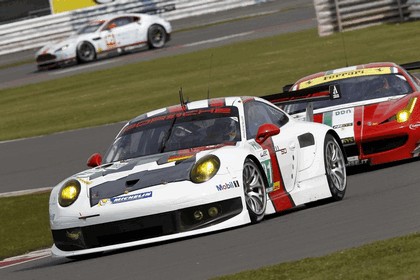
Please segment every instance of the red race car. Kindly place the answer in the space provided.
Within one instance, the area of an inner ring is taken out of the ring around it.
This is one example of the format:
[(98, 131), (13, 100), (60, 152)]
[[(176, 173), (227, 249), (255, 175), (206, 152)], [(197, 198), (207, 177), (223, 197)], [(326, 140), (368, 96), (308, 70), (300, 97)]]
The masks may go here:
[[(368, 163), (374, 165), (420, 156), (420, 79), (409, 73), (407, 70), (420, 69), (420, 62), (398, 65), (394, 63), (373, 63), (342, 68), (318, 73), (302, 78), (292, 85), (284, 86), (284, 93), (262, 97), (274, 103), (287, 101), (291, 102), (282, 108), (290, 114), (299, 119), (305, 119), (329, 125), (339, 134), (345, 149), (349, 165)], [(340, 98), (316, 100), (319, 96), (305, 93), (305, 89), (316, 87), (324, 87), (329, 85), (340, 90)]]

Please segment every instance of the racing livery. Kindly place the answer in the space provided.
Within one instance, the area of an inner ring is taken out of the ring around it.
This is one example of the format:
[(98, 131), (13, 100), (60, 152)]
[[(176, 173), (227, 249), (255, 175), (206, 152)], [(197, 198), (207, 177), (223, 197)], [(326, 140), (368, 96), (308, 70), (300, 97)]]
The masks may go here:
[(38, 69), (47, 69), (69, 64), (89, 62), (111, 54), (120, 54), (135, 49), (146, 46), (150, 48), (162, 48), (170, 38), (172, 28), (169, 22), (155, 15), (141, 14), (119, 14), (115, 15), (105, 15), (100, 18), (90, 21), (73, 35), (61, 41), (50, 43), (40, 49), (35, 56)]
[(91, 168), (65, 179), (52, 190), (49, 203), (50, 223), (54, 242), (52, 253), (57, 256), (69, 257), (156, 242), (205, 233), (261, 221), (265, 215), (282, 211), (304, 204), (322, 199), (341, 200), (345, 194), (347, 182), (346, 178), (345, 159), (339, 137), (335, 131), (326, 125), (296, 120), (268, 101), (255, 97), (229, 97), (185, 103), (181, 97), (181, 104), (143, 114), (128, 122), (121, 130), (104, 156), (95, 153), (87, 162)]
[[(420, 86), (420, 80), (411, 74), (402, 66), (392, 63), (370, 63), (317, 73), (303, 78), (291, 85), (288, 94), (323, 85), (334, 84), (340, 87), (341, 99), (335, 99), (312, 102), (313, 110), (313, 121), (329, 125), (339, 134), (347, 155), (349, 165), (368, 163), (373, 165), (406, 159), (419, 156), (420, 150), (420, 110), (419, 106)], [(305, 119), (304, 110), (306, 103), (290, 103), (283, 108), (297, 119)], [(416, 69), (413, 63), (409, 69)]]

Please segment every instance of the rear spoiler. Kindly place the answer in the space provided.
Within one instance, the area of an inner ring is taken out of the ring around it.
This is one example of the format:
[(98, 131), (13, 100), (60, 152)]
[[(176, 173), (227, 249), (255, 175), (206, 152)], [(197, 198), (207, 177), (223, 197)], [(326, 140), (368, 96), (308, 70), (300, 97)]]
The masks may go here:
[[(315, 101), (328, 100), (332, 100), (336, 99), (341, 98), (341, 92), (339, 84), (322, 84), (324, 85), (315, 86), (307, 88), (294, 91), (285, 91), (281, 93), (272, 94), (260, 97), (276, 105), (283, 105), (293, 103), (307, 102), (308, 104), (306, 108), (306, 120), (313, 121), (313, 103), (311, 103)], [(289, 85), (287, 85), (282, 89), (290, 89)]]

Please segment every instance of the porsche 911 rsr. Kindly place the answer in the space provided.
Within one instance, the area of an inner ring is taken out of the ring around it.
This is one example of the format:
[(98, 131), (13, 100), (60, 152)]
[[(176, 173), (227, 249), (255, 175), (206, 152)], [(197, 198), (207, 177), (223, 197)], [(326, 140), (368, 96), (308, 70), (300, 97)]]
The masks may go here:
[(323, 199), (340, 200), (344, 197), (347, 185), (344, 155), (338, 134), (326, 125), (296, 120), (269, 102), (257, 97), (230, 97), (192, 102), (156, 110), (139, 116), (128, 122), (119, 133), (105, 155), (94, 154), (87, 162), (91, 168), (65, 179), (52, 190), (49, 203), (50, 221), (54, 242), (52, 253), (57, 256), (71, 257), (201, 234), (261, 221), (265, 215), (287, 210), (300, 205)]
[[(349, 166), (362, 163), (379, 164), (406, 159), (419, 156), (420, 150), (420, 109), (419, 105), (420, 89), (420, 80), (409, 73), (405, 68), (393, 63), (370, 63), (323, 72), (304, 77), (291, 86), (289, 93), (292, 97), (294, 92), (323, 85), (333, 84), (338, 85), (341, 91), (341, 98), (313, 102), (313, 121), (329, 125), (339, 134), (348, 158)], [(297, 119), (305, 119), (305, 111), (306, 103), (290, 103), (283, 108)]]
[(91, 21), (81, 28), (73, 35), (61, 41), (47, 44), (38, 51), (35, 56), (38, 69), (47, 69), (69, 64), (89, 62), (111, 54), (118, 54), (142, 47), (147, 46), (150, 48), (162, 48), (169, 39), (172, 31), (171, 23), (155, 15), (141, 14), (118, 14), (116, 15), (106, 15), (102, 17)]

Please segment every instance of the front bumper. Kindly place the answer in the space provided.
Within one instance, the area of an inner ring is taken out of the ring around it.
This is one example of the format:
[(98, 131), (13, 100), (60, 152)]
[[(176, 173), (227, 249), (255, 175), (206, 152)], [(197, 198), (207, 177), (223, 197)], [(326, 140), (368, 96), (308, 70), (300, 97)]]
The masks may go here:
[(408, 159), (419, 155), (417, 151), (419, 150), (420, 131), (419, 123), (415, 123), (415, 125), (408, 123), (403, 125), (397, 125), (393, 124), (385, 125), (378, 125), (364, 130), (364, 135), (362, 141), (358, 145), (360, 153), (360, 159), (369, 161), (373, 165)]
[(48, 53), (44, 53), (37, 56), (36, 59), (37, 66), (39, 70), (44, 70), (56, 68), (62, 66), (74, 64), (78, 61), (77, 60), (75, 56), (68, 57), (70, 56), (68, 56), (56, 55)]
[(239, 215), (243, 210), (242, 199), (238, 197), (221, 201), (196, 206), (158, 214), (118, 221), (81, 227), (57, 230), (52, 230), (52, 233), (55, 245), (60, 251), (76, 251), (102, 247), (136, 241), (147, 241), (151, 239), (164, 236), (168, 236), (210, 227), (228, 220), (235, 216)]

